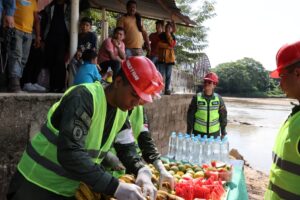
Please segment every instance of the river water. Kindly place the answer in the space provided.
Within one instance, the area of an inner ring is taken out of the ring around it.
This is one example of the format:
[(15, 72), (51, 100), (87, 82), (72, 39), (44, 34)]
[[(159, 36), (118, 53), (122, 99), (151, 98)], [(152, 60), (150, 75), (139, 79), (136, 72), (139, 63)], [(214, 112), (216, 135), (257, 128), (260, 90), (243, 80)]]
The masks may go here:
[[(293, 106), (290, 104), (288, 99), (283, 99), (282, 102), (277, 102), (280, 101), (275, 99), (265, 100), (262, 104), (260, 100), (248, 99), (244, 102), (242, 98), (237, 101), (225, 97), (225, 101), (228, 112), (228, 125), (227, 130), (230, 144), (230, 148), (234, 148), (238, 150), (245, 160), (247, 160), (253, 168), (268, 173), (272, 162), (272, 150), (276, 136), (281, 125), (286, 119), (290, 113)], [(268, 100), (271, 104), (267, 104)], [(276, 104), (272, 102), (276, 100)], [(250, 102), (247, 100), (253, 100)]]

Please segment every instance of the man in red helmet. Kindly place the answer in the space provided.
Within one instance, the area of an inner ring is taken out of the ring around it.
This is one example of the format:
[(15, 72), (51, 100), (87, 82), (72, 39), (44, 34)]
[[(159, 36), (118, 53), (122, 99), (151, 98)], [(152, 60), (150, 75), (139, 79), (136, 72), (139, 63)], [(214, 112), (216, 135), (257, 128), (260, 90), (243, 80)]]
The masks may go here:
[(214, 72), (209, 72), (204, 78), (203, 87), (203, 91), (198, 93), (193, 97), (188, 109), (187, 118), (187, 133), (193, 133), (196, 135), (200, 134), (201, 136), (206, 135), (209, 137), (212, 136), (216, 137), (221, 135), (222, 139), (226, 134), (227, 116), (227, 112), (226, 107), (222, 98), (219, 94), (213, 92), (219, 80), (218, 77)]
[(152, 94), (159, 93), (163, 85), (162, 80), (154, 64), (147, 57), (131, 57), (122, 63), (122, 67), (112, 84), (105, 88), (98, 82), (84, 84), (72, 87), (66, 91), (61, 100), (53, 105), (48, 112), (47, 120), (40, 130), (30, 141), (17, 167), (17, 171), (13, 178), (6, 199), (24, 199), (39, 200), (74, 199), (75, 192), (81, 181), (89, 186), (92, 191), (109, 195), (125, 200), (145, 200), (143, 194), (154, 199), (157, 191), (151, 182), (151, 175), (136, 152), (134, 145), (126, 145), (122, 150), (125, 167), (131, 170), (141, 180), (139, 185), (123, 183), (113, 177), (102, 168), (102, 161), (113, 142), (117, 133), (129, 126), (127, 119), (127, 111), (143, 102), (152, 102)]
[[(300, 192), (299, 188), (300, 178), (300, 108), (299, 104), (293, 108), (291, 113), (280, 129), (272, 151), (273, 161), (270, 172), (269, 183), (265, 196), (265, 200), (269, 200), (290, 199), (288, 200), (300, 199)], [(280, 78), (280, 86), (287, 97), (300, 101), (300, 41), (294, 43), (283, 45), (279, 50), (276, 57), (277, 65), (277, 69), (270, 73), (271, 78)]]

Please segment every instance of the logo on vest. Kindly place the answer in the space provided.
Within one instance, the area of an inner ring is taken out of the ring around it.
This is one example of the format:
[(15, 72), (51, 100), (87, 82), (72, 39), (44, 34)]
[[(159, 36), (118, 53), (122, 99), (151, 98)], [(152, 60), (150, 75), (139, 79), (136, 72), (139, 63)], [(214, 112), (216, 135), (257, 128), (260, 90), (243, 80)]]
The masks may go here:
[(214, 101), (213, 103), (212, 101), (212, 105), (219, 105), (219, 102), (218, 101)]
[(134, 69), (128, 59), (126, 62), (126, 65), (129, 70), (135, 81), (139, 80), (139, 77)]

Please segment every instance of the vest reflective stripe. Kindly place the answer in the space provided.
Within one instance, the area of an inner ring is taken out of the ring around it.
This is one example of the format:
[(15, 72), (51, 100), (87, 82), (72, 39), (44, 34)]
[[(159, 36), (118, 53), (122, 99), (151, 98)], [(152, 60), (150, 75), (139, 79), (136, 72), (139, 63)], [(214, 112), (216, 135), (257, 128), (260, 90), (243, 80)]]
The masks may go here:
[[(50, 118), (60, 104), (61, 100), (54, 104), (50, 109), (47, 116), (48, 119), (47, 124), (42, 130), (33, 137), (22, 157), (18, 165), (19, 170), (27, 180), (45, 189), (60, 195), (69, 197), (70, 196), (74, 196), (75, 191), (79, 184), (79, 181), (73, 180), (57, 161), (57, 151), (56, 144), (58, 133), (59, 131), (52, 126)], [(106, 107), (107, 105), (104, 91), (100, 83), (98, 82), (91, 84), (83, 84), (89, 91), (92, 94), (94, 110), (87, 136), (85, 142), (85, 149), (91, 156), (91, 160), (96, 164), (100, 163), (103, 157), (109, 149), (116, 135), (122, 127), (127, 117), (127, 112), (123, 112), (118, 109), (116, 115), (109, 137), (104, 145), (101, 146), (103, 132), (106, 114)], [(72, 87), (66, 92), (62, 98), (63, 99), (74, 87)]]
[(265, 195), (265, 199), (267, 200), (271, 199), (274, 200), (272, 199), (280, 200), (278, 199), (292, 200), (296, 200), (300, 199), (300, 195), (297, 195), (287, 191), (275, 185), (271, 182), (269, 182), (268, 189), (268, 191), (272, 191), (276, 193), (277, 195), (272, 197), (270, 196), (266, 197)]
[(194, 130), (204, 133), (209, 133), (207, 134), (219, 132), (220, 128), (219, 115), (219, 111), (220, 101), (218, 95), (214, 92), (214, 97), (210, 100), (209, 105), (203, 96), (202, 93), (198, 93), (197, 96), (197, 110), (195, 114), (195, 117)]
[(275, 144), (273, 148), (273, 162), (271, 167), (270, 176), (269, 186), (267, 190), (265, 195), (265, 199), (272, 200), (277, 199), (300, 199), (300, 189), (299, 185), (300, 181), (300, 156), (298, 150), (298, 144), (300, 140), (300, 111), (288, 119), (281, 128), (277, 136)]
[[(44, 124), (41, 129), (41, 133), (46, 137), (48, 141), (55, 145), (57, 145), (57, 136), (51, 132), (51, 130), (46, 126), (48, 125)], [(87, 150), (86, 150), (90, 156), (90, 157), (95, 158), (103, 159), (106, 155), (107, 151), (103, 152), (104, 151), (99, 152), (99, 150), (93, 150), (89, 149)], [(99, 154), (100, 152), (100, 156)]]
[(30, 142), (27, 146), (25, 154), (26, 152), (32, 159), (38, 163), (39, 163), (44, 167), (50, 170), (55, 172), (59, 175), (68, 178), (72, 178), (65, 170), (65, 169), (61, 167), (61, 166), (57, 164), (52, 162), (46, 158), (42, 156), (32, 147), (31, 143)]
[(284, 160), (276, 155), (274, 152), (272, 152), (273, 162), (275, 165), (283, 170), (288, 171), (299, 176), (300, 176), (300, 165), (296, 164), (286, 160)]

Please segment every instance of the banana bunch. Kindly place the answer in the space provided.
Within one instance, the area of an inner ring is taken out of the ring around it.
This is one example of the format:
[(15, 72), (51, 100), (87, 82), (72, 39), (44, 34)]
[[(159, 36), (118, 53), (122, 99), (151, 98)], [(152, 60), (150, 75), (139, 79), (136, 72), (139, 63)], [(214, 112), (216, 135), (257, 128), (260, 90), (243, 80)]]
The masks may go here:
[(77, 200), (99, 200), (101, 199), (101, 195), (98, 193), (93, 192), (90, 188), (89, 186), (82, 182), (80, 182), (80, 184), (77, 190), (76, 191), (75, 196)]
[(134, 184), (135, 182), (135, 177), (134, 176), (129, 174), (124, 174), (126, 175), (121, 176), (119, 179), (120, 182), (129, 183), (130, 183)]
[(184, 199), (175, 195), (174, 195), (162, 190), (158, 190), (157, 192), (157, 196), (156, 200), (184, 200)]

